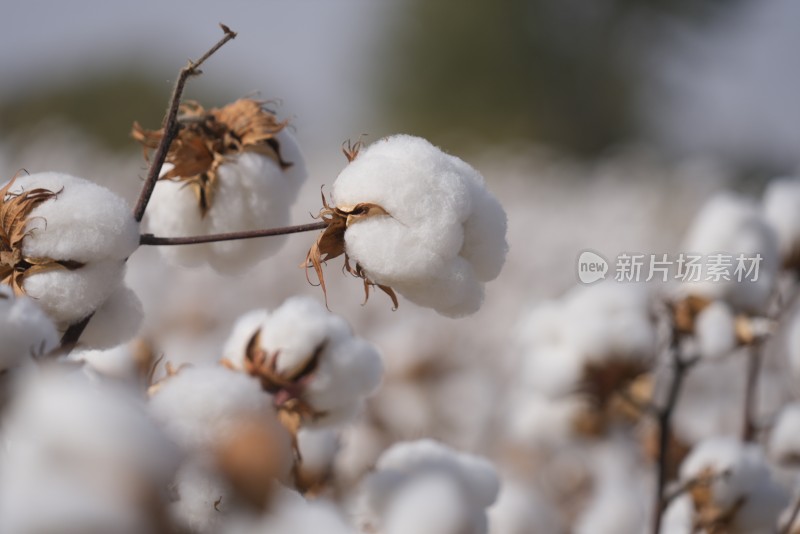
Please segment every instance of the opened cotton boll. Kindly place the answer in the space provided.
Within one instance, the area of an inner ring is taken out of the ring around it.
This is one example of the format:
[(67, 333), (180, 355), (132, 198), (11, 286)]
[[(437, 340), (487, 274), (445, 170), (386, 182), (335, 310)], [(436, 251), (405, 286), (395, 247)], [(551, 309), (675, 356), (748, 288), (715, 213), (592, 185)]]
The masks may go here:
[[(317, 268), (322, 258), (314, 255), (315, 249), (327, 254), (327, 260), (344, 252), (356, 266), (351, 272), (380, 287), (393, 289), (411, 301), (447, 316), (458, 317), (475, 313), (483, 302), (484, 284), (498, 276), (506, 258), (506, 215), (501, 205), (486, 188), (483, 177), (474, 169), (458, 158), (446, 154), (426, 140), (406, 135), (396, 135), (376, 142), (360, 152), (339, 175), (333, 185), (333, 208), (326, 206), (322, 213), (331, 223), (309, 254), (309, 261)], [(344, 244), (339, 242), (343, 228)]]
[(230, 534), (261, 534), (265, 533), (278, 534), (355, 534), (359, 532), (346, 522), (335, 505), (322, 499), (308, 501), (301, 496), (293, 492), (284, 490), (277, 495), (274, 509), (260, 517), (250, 518), (242, 516), (227, 523), (225, 533)]
[(489, 527), (489, 534), (544, 534), (561, 533), (566, 531), (562, 520), (559, 516), (555, 503), (547, 500), (534, 489), (531, 484), (509, 477), (503, 477), (498, 500), (488, 509)]
[(763, 208), (764, 216), (776, 233), (784, 266), (791, 267), (797, 267), (800, 256), (800, 209), (800, 181), (797, 177), (777, 178), (770, 182), (764, 192), (763, 199)]
[(63, 330), (96, 311), (122, 285), (126, 258), (139, 246), (139, 228), (126, 201), (109, 190), (85, 180), (61, 173), (50, 172), (18, 177), (1, 189), (0, 210), (13, 210), (16, 216), (3, 231), (10, 241), (3, 244), (3, 256), (0, 260), (0, 281), (13, 287), (16, 293), (23, 293), (35, 299), (48, 316)]
[[(146, 218), (149, 233), (165, 237), (184, 237), (281, 227), (290, 224), (290, 210), (307, 175), (304, 161), (296, 142), (285, 122), (280, 122), (256, 100), (242, 99), (223, 107), (206, 110), (199, 106), (186, 104), (181, 108), (186, 120), (170, 150), (147, 211)], [(222, 273), (229, 274), (241, 273), (277, 251), (285, 242), (285, 235), (266, 239), (232, 241), (159, 248), (172, 263), (190, 267), (205, 264)], [(135, 126), (133, 135), (148, 148), (155, 148), (162, 132), (147, 132)]]
[(52, 322), (37, 305), (32, 299), (22, 296), (16, 297), (9, 286), (0, 285), (0, 347), (0, 370), (8, 370), (33, 357), (46, 354), (57, 347), (59, 342), (59, 337), (55, 327)]
[(788, 503), (789, 495), (775, 480), (759, 446), (755, 444), (744, 443), (734, 438), (726, 437), (717, 437), (703, 441), (695, 447), (680, 467), (680, 479), (682, 483), (694, 482), (689, 492), (693, 502), (695, 518), (707, 522), (713, 522), (735, 534), (769, 533), (773, 531), (777, 517)]
[[(720, 193), (708, 201), (694, 219), (681, 249), (687, 253), (702, 255), (704, 273), (699, 280), (690, 280), (680, 284), (679, 293), (683, 295), (691, 295), (710, 300), (725, 300), (735, 311), (753, 314), (763, 313), (770, 297), (781, 265), (778, 237), (757, 206), (751, 200), (729, 193)], [(717, 276), (713, 272), (725, 272), (726, 276)]]
[(486, 509), (494, 503), (499, 491), (499, 481), (494, 468), (488, 460), (468, 454), (455, 451), (433, 440), (420, 440), (395, 444), (384, 452), (378, 460), (375, 471), (365, 479), (360, 489), (359, 513), (364, 526), (383, 532), (399, 533), (411, 531), (450, 534), (485, 534), (489, 531)]
[(335, 424), (348, 420), (359, 410), (364, 400), (379, 384), (384, 369), (378, 353), (372, 345), (354, 335), (343, 319), (327, 311), (322, 304), (311, 298), (294, 297), (270, 314), (263, 312), (252, 312), (244, 316), (236, 326), (225, 350), (228, 365), (259, 378), (265, 390), (273, 393), (276, 403), (301, 415), (307, 424)]
[(323, 491), (333, 474), (334, 461), (341, 447), (340, 439), (337, 432), (328, 428), (301, 428), (298, 432), (297, 439), (300, 461), (296, 471), (296, 485), (306, 493), (317, 494)]
[(722, 301), (718, 301), (710, 304), (698, 314), (694, 327), (700, 353), (704, 358), (715, 359), (723, 357), (731, 353), (737, 345), (736, 319), (729, 305)]
[(769, 437), (769, 444), (768, 448), (770, 456), (782, 464), (791, 467), (795, 467), (800, 466), (800, 403), (796, 402), (785, 405), (779, 413), (774, 425), (771, 430)]

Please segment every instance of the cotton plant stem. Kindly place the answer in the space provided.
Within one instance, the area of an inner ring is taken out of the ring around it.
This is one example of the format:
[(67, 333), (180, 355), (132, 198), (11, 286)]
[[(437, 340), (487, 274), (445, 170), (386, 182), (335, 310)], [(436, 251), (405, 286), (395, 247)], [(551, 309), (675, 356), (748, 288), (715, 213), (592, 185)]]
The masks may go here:
[(664, 406), (659, 409), (657, 415), (657, 421), (659, 433), (659, 443), (657, 463), (657, 473), (656, 490), (654, 502), (654, 513), (653, 534), (660, 534), (663, 514), (668, 503), (665, 497), (665, 492), (668, 473), (669, 445), (671, 437), (671, 422), (680, 394), (681, 388), (688, 370), (697, 362), (697, 358), (685, 359), (681, 353), (679, 343), (681, 334), (673, 327), (669, 349), (672, 355), (672, 377)]
[(763, 340), (761, 340), (749, 349), (748, 353), (743, 413), (742, 433), (741, 435), (743, 442), (751, 442), (755, 440), (757, 435), (758, 429), (756, 422), (757, 408), (758, 382), (760, 370), (763, 358), (762, 350), (763, 344)]
[(180, 71), (172, 93), (169, 106), (163, 124), (164, 132), (155, 153), (145, 181), (133, 213), (135, 220), (141, 222), (150, 199), (152, 195), (170, 146), (178, 131), (178, 123), (177, 119), (181, 98), (187, 79), (192, 76), (201, 74), (199, 67), (227, 42), (235, 38), (237, 34), (223, 24), (219, 24), (226, 35), (196, 61), (191, 61)]
[(86, 327), (87, 327), (94, 314), (94, 312), (80, 321), (69, 326), (62, 336), (59, 347), (58, 347), (46, 355), (49, 357), (55, 357), (69, 354), (74, 349)]
[(140, 236), (140, 246), (173, 246), (220, 242), (226, 241), (252, 239), (254, 238), (275, 236), (306, 232), (325, 229), (329, 223), (321, 221), (319, 222), (301, 225), (267, 229), (195, 236), (183, 237), (161, 237), (150, 234), (144, 234)]

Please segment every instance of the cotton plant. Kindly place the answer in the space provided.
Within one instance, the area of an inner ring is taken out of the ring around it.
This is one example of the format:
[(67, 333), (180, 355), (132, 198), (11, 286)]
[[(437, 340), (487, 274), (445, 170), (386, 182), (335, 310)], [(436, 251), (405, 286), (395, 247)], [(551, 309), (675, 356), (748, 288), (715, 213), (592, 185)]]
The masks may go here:
[[(180, 129), (170, 148), (158, 183), (151, 198), (146, 220), (148, 230), (160, 236), (171, 237), (198, 236), (285, 226), (290, 222), (290, 210), (307, 175), (303, 157), (286, 121), (281, 121), (261, 102), (251, 99), (241, 99), (220, 108), (205, 109), (197, 103), (184, 103), (180, 110)], [(243, 272), (259, 261), (277, 252), (286, 238), (274, 237), (255, 241), (230, 241), (161, 248), (161, 252), (170, 260), (184, 266), (209, 265), (217, 271), (230, 274)], [(164, 130), (148, 131), (135, 124), (133, 136), (148, 149), (156, 149), (164, 134)]]
[[(112, 346), (134, 335), (142, 318), (140, 304), (135, 295), (124, 287), (125, 260), (139, 247), (139, 229), (125, 200), (105, 188), (83, 179), (57, 172), (16, 176), (0, 189), (0, 282), (11, 287), (16, 295), (26, 295), (36, 300), (40, 307), (61, 331), (95, 313), (103, 324), (97, 326), (91, 337), (102, 347)], [(110, 314), (101, 313), (105, 309), (114, 308)]]
[(363, 279), (367, 295), (371, 286), (376, 286), (391, 296), (396, 305), (395, 291), (418, 305), (434, 309), (444, 316), (457, 317), (472, 314), (479, 309), (484, 297), (484, 285), (498, 276), (506, 259), (506, 215), (501, 205), (487, 189), (481, 174), (461, 159), (447, 154), (424, 139), (408, 135), (395, 135), (380, 140), (361, 150), (356, 149), (347, 156), (351, 161), (333, 182), (331, 206), (326, 203), (319, 216), (328, 225), (308, 254), (308, 267), (314, 268), (324, 289), (322, 262), (345, 254), (345, 270)]
[(398, 443), (386, 450), (378, 460), (375, 471), (364, 480), (356, 514), (360, 528), (368, 532), (379, 532), (383, 534), (400, 534), (406, 532), (416, 532), (420, 534), (486, 534), (488, 530), (487, 510), (496, 500), (499, 489), (499, 482), (495, 469), (489, 461), (476, 456), (456, 451), (433, 440)]
[(353, 333), (344, 319), (326, 310), (322, 303), (307, 297), (292, 297), (272, 312), (257, 310), (244, 315), (234, 327), (233, 331), (223, 350), (224, 362), (229, 367), (257, 377), (265, 390), (273, 394), (275, 402), (286, 413), (309, 425), (332, 425), (347, 421), (359, 411), (365, 398), (378, 387), (383, 371), (383, 364), (375, 347)]

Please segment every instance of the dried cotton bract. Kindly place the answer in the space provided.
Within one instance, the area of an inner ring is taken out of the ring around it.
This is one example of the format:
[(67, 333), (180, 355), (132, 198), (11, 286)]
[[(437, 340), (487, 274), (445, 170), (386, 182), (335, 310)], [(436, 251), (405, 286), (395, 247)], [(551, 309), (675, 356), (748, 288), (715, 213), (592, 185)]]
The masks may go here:
[[(184, 104), (181, 109), (180, 129), (170, 148), (162, 174), (148, 206), (147, 221), (149, 230), (157, 235), (167, 237), (195, 236), (285, 226), (290, 221), (290, 209), (306, 176), (304, 161), (293, 136), (286, 129), (287, 123), (278, 121), (273, 113), (263, 108), (262, 103), (254, 100), (242, 99), (223, 107), (206, 110), (197, 104)], [(175, 247), (162, 247), (161, 251), (169, 259), (183, 266), (195, 266), (205, 263), (222, 273), (239, 273), (278, 250), (285, 240), (282, 236), (268, 239), (231, 241)], [(133, 135), (147, 148), (156, 148), (164, 131), (145, 131), (135, 124)]]
[(378, 353), (371, 344), (353, 334), (347, 323), (340, 317), (329, 312), (318, 302), (310, 298), (293, 297), (273, 312), (257, 311), (249, 313), (241, 318), (224, 350), (226, 361), (232, 368), (245, 371), (259, 378), (265, 390), (273, 393), (277, 404), (302, 416), (308, 422), (332, 424), (347, 420), (357, 412), (363, 401), (379, 384), (384, 369)]
[(485, 283), (497, 277), (504, 263), (507, 250), (505, 212), (497, 200), (487, 190), (482, 176), (464, 161), (444, 153), (424, 139), (405, 135), (397, 135), (376, 142), (356, 155), (335, 181), (332, 194), (333, 208), (326, 205), (321, 214), (329, 225), (309, 253), (308, 264), (316, 269), (322, 282), (320, 263), (344, 253), (351, 273), (363, 278), (368, 285), (377, 285), (386, 291), (391, 288), (419, 305), (432, 308), (443, 315), (457, 317), (475, 313), (482, 303)]
[[(139, 245), (139, 229), (125, 200), (105, 188), (85, 180), (62, 173), (49, 172), (17, 177), (0, 190), (2, 217), (0, 221), (0, 277), (3, 283), (11, 285), (18, 294), (25, 293), (34, 299), (61, 330), (97, 311), (122, 285), (126, 259)], [(135, 316), (128, 322), (136, 322)]]

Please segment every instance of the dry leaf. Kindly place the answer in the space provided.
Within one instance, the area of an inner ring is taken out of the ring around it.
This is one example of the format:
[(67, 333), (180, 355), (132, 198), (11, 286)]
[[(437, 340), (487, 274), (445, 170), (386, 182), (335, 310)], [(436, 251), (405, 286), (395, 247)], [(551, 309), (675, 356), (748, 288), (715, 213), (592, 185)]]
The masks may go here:
[(30, 213), (38, 206), (45, 201), (56, 198), (59, 193), (40, 188), (33, 189), (19, 193), (9, 193), (16, 180), (16, 176), (0, 189), (0, 283), (11, 286), (16, 295), (24, 294), (23, 284), (26, 277), (33, 275), (60, 269), (74, 270), (83, 266), (80, 262), (65, 260), (55, 260), (48, 258), (40, 258), (24, 257), (22, 250), (23, 240), (29, 235), (30, 231), (26, 231)]
[(397, 296), (391, 287), (376, 283), (370, 280), (361, 266), (357, 262), (353, 267), (345, 248), (345, 232), (349, 226), (361, 220), (375, 216), (392, 216), (379, 205), (371, 203), (360, 203), (351, 208), (331, 207), (322, 193), (323, 207), (318, 216), (327, 226), (320, 235), (307, 253), (306, 260), (301, 266), (305, 268), (307, 280), (312, 283), (308, 276), (308, 269), (313, 267), (325, 298), (327, 308), (327, 293), (322, 264), (341, 255), (345, 255), (344, 270), (352, 275), (363, 280), (365, 295), (364, 304), (368, 300), (371, 287), (376, 287), (385, 293), (391, 298), (395, 310), (399, 305)]
[[(241, 99), (223, 107), (206, 110), (196, 102), (187, 102), (180, 105), (179, 130), (168, 151), (165, 161), (175, 166), (160, 178), (182, 182), (192, 189), (196, 196), (201, 214), (205, 215), (212, 205), (216, 185), (218, 168), (229, 156), (247, 151), (261, 154), (271, 158), (284, 170), (293, 164), (284, 160), (281, 155), (277, 134), (286, 127), (288, 121), (279, 122), (274, 113), (264, 108), (263, 102), (250, 99)], [(133, 124), (132, 137), (142, 144), (146, 155), (157, 147), (164, 134), (164, 130), (145, 130), (137, 123)]]

